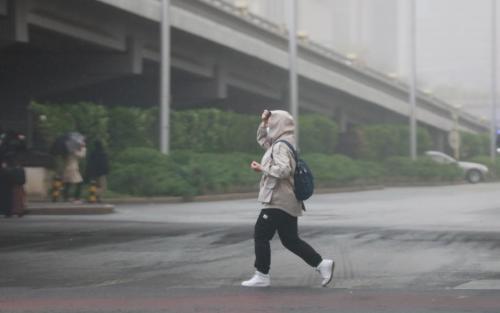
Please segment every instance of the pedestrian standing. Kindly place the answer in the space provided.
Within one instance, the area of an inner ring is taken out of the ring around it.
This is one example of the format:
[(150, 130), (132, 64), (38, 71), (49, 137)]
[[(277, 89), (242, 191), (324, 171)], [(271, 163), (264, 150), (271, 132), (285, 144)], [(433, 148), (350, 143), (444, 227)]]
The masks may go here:
[(107, 181), (106, 177), (109, 173), (109, 169), (108, 156), (104, 149), (102, 142), (99, 140), (95, 140), (93, 148), (89, 154), (87, 159), (86, 170), (86, 177), (89, 182), (95, 181), (97, 189), (96, 196), (97, 202), (101, 202), (102, 196), (106, 189), (107, 185)]
[(73, 203), (81, 203), (80, 197), (81, 193), (81, 189), (83, 181), (79, 168), (79, 159), (84, 158), (86, 154), (86, 148), (84, 143), (81, 143), (80, 148), (72, 152), (68, 153), (65, 157), (64, 162), (64, 168), (62, 177), (64, 187), (63, 192), (63, 196), (65, 201), (69, 201), (69, 197), (70, 189), (74, 186), (74, 192)]
[(20, 153), (26, 149), (25, 135), (11, 130), (5, 132), (0, 128), (0, 212), (6, 216), (4, 217), (10, 217), (14, 214), (18, 214), (18, 217), (24, 215), (24, 210), (25, 198), (23, 186), (25, 182), (25, 173), (18, 160)]
[(13, 195), (13, 184), (11, 174), (8, 167), (8, 163), (6, 159), (0, 157), (0, 212), (7, 218), (11, 217), (12, 213)]
[(12, 182), (12, 201), (11, 214), (16, 215), (19, 217), (23, 217), (25, 215), (26, 205), (26, 194), (24, 188), (26, 181), (26, 174), (24, 169), (17, 158), (10, 161), (9, 170), (11, 174)]
[(295, 128), (293, 117), (287, 112), (279, 110), (273, 111), (266, 110), (262, 113), (261, 122), (257, 131), (257, 142), (266, 150), (260, 163), (253, 161), (250, 166), (254, 171), (262, 173), (258, 201), (263, 205), (254, 228), (255, 267), (256, 271), (252, 278), (242, 282), (242, 286), (251, 287), (265, 287), (270, 286), (270, 270), (271, 258), (270, 241), (277, 231), (283, 245), (289, 250), (301, 258), (309, 265), (317, 270), (322, 278), (322, 286), (326, 286), (332, 280), (335, 262), (329, 259), (324, 259), (308, 244), (301, 239), (298, 234), (298, 217), (302, 215), (303, 203), (297, 200), (294, 193), (294, 183), (293, 178), (296, 165), (293, 153), (285, 142), (276, 142), (283, 139), (295, 147), (296, 143), (294, 132)]

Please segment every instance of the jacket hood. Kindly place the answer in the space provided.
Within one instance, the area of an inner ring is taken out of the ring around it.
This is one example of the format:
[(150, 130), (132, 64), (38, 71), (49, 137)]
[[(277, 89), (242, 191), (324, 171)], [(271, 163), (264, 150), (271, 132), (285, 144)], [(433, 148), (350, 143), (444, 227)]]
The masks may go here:
[(292, 144), (295, 144), (294, 139), (295, 124), (294, 120), (292, 116), (289, 112), (281, 110), (272, 110), (270, 118), (269, 116), (268, 125), (269, 129), (268, 136), (271, 140), (272, 143), (280, 139), (285, 139), (288, 141), (293, 141)]

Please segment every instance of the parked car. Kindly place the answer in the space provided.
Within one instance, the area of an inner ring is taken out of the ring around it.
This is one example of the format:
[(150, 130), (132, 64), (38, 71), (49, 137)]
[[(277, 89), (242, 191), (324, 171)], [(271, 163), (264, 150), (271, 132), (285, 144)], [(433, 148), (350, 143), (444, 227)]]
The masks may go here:
[(489, 170), (487, 166), (478, 163), (458, 161), (444, 153), (437, 151), (428, 151), (424, 154), (429, 157), (433, 160), (439, 163), (444, 164), (455, 164), (464, 171), (465, 179), (470, 183), (477, 183), (484, 180)]

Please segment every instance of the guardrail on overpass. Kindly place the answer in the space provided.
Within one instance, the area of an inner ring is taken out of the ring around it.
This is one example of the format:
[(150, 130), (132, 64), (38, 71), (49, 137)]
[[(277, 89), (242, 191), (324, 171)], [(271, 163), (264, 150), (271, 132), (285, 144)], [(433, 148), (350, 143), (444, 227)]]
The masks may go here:
[[(287, 34), (283, 27), (249, 12), (243, 11), (223, 0), (173, 0), (172, 5), (172, 26), (176, 27), (246, 54), (252, 55), (281, 68), (287, 68), (286, 50)], [(299, 74), (303, 77), (340, 90), (402, 115), (408, 116), (408, 85), (366, 66), (358, 65), (337, 52), (311, 41), (301, 41), (299, 45)], [(435, 97), (418, 91), (418, 120), (422, 122), (446, 131), (452, 128), (454, 107)], [(96, 0), (152, 20), (160, 21), (160, 0)], [(488, 123), (466, 112), (460, 112), (460, 125), (465, 130), (479, 132), (488, 130)]]
[[(28, 41), (27, 24), (76, 38), (110, 50), (129, 53), (123, 56), (92, 56), (92, 71), (100, 70), (99, 65), (108, 60), (114, 60), (116, 70), (131, 59), (130, 74), (140, 73), (142, 69), (142, 59), (159, 61), (158, 43), (159, 39), (157, 28), (153, 24), (160, 22), (161, 1), (157, 0), (100, 0), (86, 1), (39, 0), (30, 2), (33, 8), (24, 15), (16, 11), (13, 34), (20, 41)], [(172, 0), (172, 27), (249, 57), (257, 59), (262, 63), (281, 70), (285, 73), (288, 66), (287, 57), (287, 40), (286, 29), (251, 13), (245, 12), (224, 1), (218, 0)], [(323, 88), (338, 91), (351, 99), (363, 101), (372, 107), (392, 112), (402, 117), (408, 116), (408, 86), (368, 67), (354, 63), (343, 55), (311, 41), (301, 41), (299, 49), (299, 73), (302, 81), (315, 84)], [(453, 126), (453, 113), (455, 109), (448, 103), (419, 91), (417, 119), (422, 123), (443, 131), (449, 131)], [(489, 129), (487, 123), (474, 116), (461, 111), (460, 118), (461, 129), (480, 133)], [(27, 0), (0, 0), (0, 15), (8, 15), (6, 3), (15, 3), (21, 12)], [(113, 9), (114, 18), (110, 18), (98, 11), (92, 12), (97, 2)], [(173, 66), (197, 67), (202, 72), (207, 70), (195, 63), (187, 64), (186, 58), (174, 60)], [(272, 88), (274, 82), (261, 77), (259, 82)], [(330, 99), (319, 99), (327, 108)], [(132, 19), (124, 17), (125, 13), (140, 17)], [(75, 5), (82, 9), (86, 5), (84, 12), (76, 12)], [(240, 64), (240, 71), (246, 71), (245, 64)], [(199, 56), (203, 56), (204, 51), (195, 51)], [(88, 66), (80, 66), (85, 70), (89, 70)]]

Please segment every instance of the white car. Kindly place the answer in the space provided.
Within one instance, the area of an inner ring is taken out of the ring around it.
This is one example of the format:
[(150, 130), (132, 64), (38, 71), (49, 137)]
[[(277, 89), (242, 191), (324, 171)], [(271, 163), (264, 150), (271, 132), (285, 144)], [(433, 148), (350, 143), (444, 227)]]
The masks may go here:
[(470, 162), (466, 162), (458, 161), (451, 157), (441, 152), (435, 151), (428, 151), (424, 154), (429, 157), (433, 160), (439, 163), (444, 164), (455, 164), (459, 167), (464, 171), (466, 180), (471, 183), (477, 183), (484, 180), (489, 170), (485, 165), (477, 163)]

